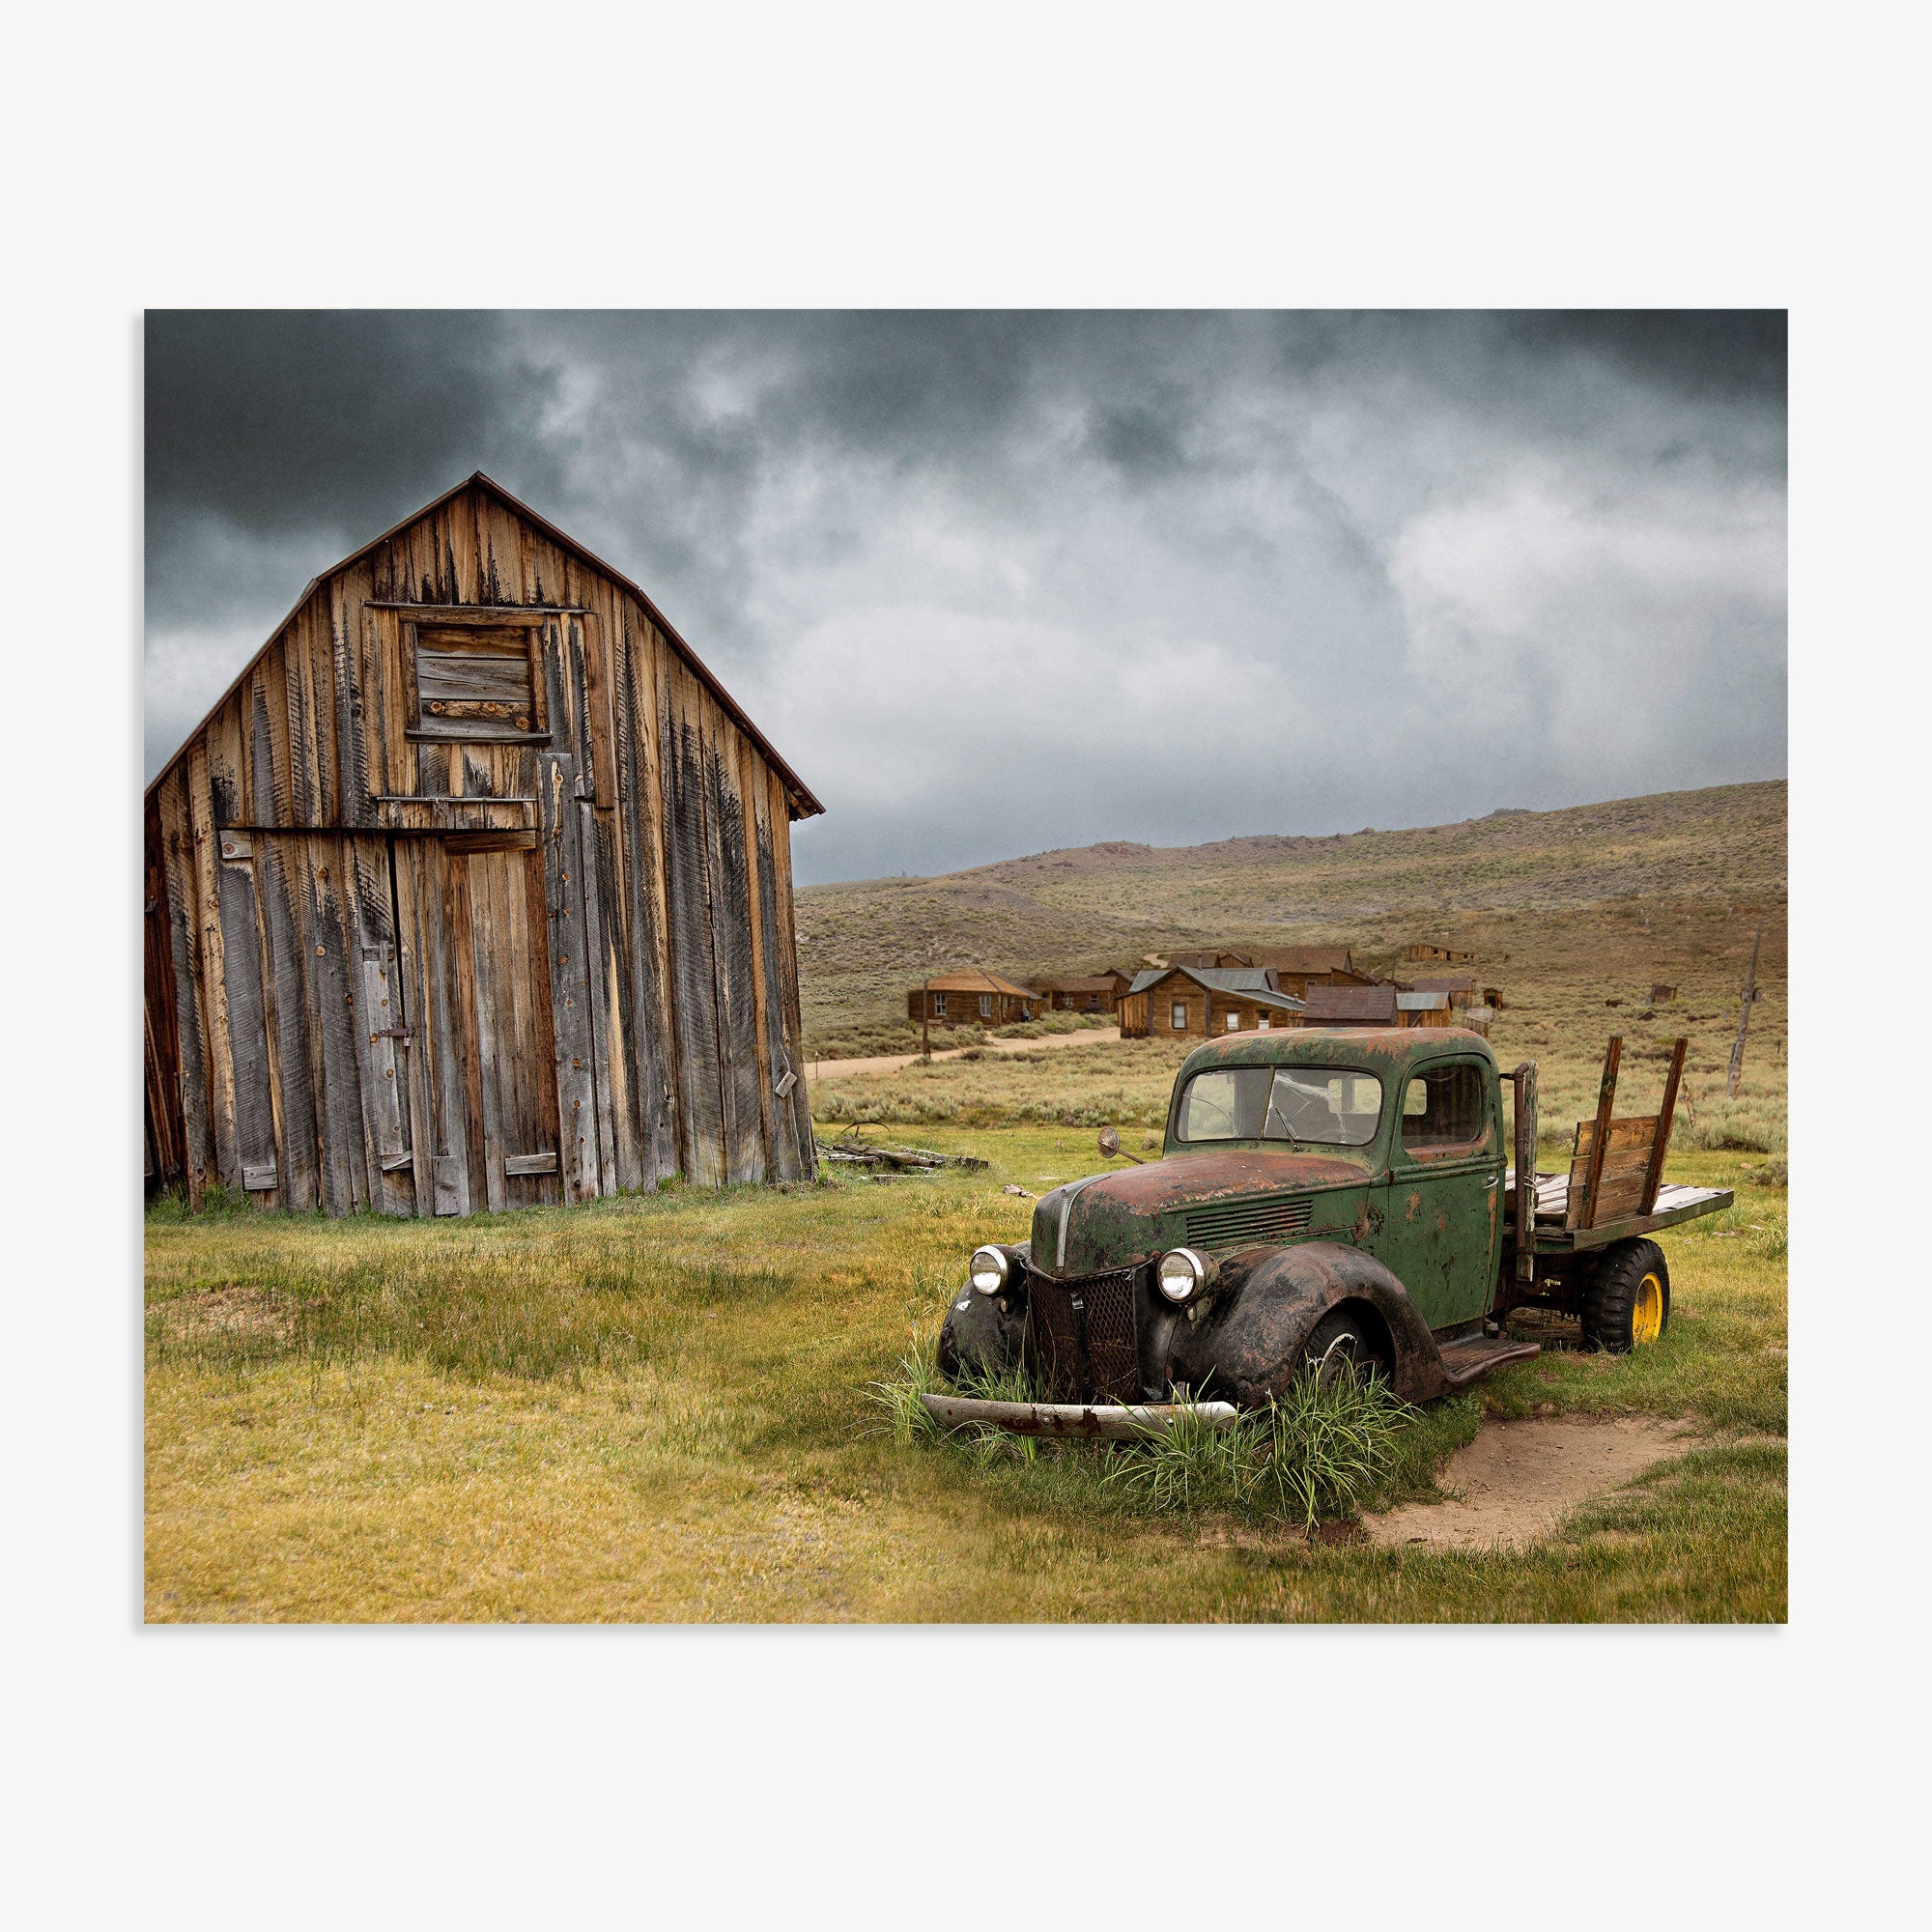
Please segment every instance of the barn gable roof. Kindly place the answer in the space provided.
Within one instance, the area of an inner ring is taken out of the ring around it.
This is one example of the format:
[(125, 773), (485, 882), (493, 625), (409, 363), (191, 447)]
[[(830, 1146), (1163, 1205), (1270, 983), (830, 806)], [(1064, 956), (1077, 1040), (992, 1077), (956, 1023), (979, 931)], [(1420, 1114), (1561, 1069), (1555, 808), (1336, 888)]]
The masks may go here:
[(151, 795), (208, 724), (232, 697), (313, 594), (327, 582), (473, 487), (486, 490), (550, 540), (634, 596), (668, 642), (678, 651), (723, 709), (749, 737), (784, 784), (802, 818), (822, 814), (825, 809), (640, 586), (522, 500), (479, 469), (309, 580), (285, 615), (270, 631), (266, 639), (146, 787), (146, 795)]

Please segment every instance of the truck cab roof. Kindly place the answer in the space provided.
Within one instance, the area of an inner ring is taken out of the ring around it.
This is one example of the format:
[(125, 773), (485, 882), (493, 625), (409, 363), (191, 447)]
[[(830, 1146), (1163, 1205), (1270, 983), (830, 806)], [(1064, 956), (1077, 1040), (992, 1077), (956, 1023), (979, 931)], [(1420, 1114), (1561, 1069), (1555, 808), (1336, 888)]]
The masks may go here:
[(1288, 1028), (1234, 1034), (1208, 1041), (1191, 1053), (1179, 1071), (1182, 1078), (1207, 1066), (1294, 1065), (1370, 1068), (1379, 1071), (1450, 1053), (1464, 1056), (1472, 1053), (1494, 1064), (1493, 1050), (1485, 1037), (1466, 1028)]

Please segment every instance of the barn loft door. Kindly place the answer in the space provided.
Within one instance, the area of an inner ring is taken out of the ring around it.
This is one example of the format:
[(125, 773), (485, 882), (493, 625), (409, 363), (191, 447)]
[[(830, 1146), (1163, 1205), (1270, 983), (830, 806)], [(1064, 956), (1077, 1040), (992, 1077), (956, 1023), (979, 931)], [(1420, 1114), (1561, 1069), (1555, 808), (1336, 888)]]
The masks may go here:
[(533, 833), (502, 833), (394, 840), (397, 902), (403, 924), (412, 1048), (412, 1106), (420, 1210), (452, 1215), (560, 1201), (556, 1094), (541, 862)]

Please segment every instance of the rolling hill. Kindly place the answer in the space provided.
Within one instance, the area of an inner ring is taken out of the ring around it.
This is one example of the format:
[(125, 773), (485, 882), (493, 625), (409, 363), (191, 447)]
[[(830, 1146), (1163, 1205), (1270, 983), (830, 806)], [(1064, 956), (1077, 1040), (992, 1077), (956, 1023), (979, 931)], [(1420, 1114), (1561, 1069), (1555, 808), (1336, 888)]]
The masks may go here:
[(1016, 978), (1134, 964), (1164, 947), (1348, 941), (1378, 969), (1392, 966), (1403, 944), (1417, 939), (1472, 950), (1506, 984), (1646, 989), (1650, 979), (1732, 989), (1760, 917), (1767, 923), (1761, 975), (1782, 986), (1788, 786), (1779, 781), (1661, 794), (1549, 811), (1503, 811), (1455, 824), (1319, 838), (1259, 835), (1173, 849), (1120, 842), (1043, 852), (931, 878), (894, 878), (805, 888), (796, 898), (807, 1038), (839, 1028), (903, 1017), (905, 987), (946, 967), (975, 963)]

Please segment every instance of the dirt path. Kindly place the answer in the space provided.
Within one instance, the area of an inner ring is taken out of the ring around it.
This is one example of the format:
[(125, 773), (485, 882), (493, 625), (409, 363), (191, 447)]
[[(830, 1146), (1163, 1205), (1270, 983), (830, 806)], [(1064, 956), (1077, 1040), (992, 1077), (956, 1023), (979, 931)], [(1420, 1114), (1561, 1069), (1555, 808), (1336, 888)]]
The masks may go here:
[(1520, 1546), (1548, 1535), (1565, 1512), (1587, 1499), (1620, 1487), (1659, 1462), (1687, 1453), (1703, 1442), (1680, 1422), (1656, 1417), (1569, 1417), (1487, 1423), (1475, 1441), (1453, 1456), (1438, 1481), (1461, 1500), (1405, 1505), (1384, 1515), (1361, 1519), (1370, 1541), (1386, 1546), (1421, 1545), (1437, 1549)]
[[(1106, 1042), (1116, 1042), (1122, 1037), (1117, 1026), (1028, 1038), (1004, 1039), (988, 1037), (982, 1047), (1005, 1054)], [(890, 1073), (920, 1061), (919, 1054), (900, 1055), (808, 1063), (807, 1079), (815, 1083), (831, 1068), (831, 1077)], [(932, 1053), (934, 1063), (955, 1059), (980, 1048), (960, 1048)]]

